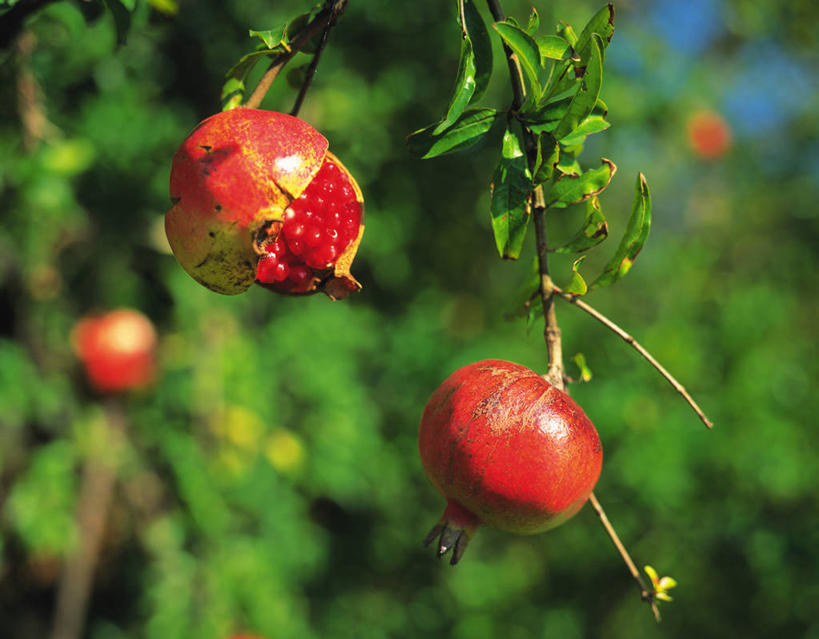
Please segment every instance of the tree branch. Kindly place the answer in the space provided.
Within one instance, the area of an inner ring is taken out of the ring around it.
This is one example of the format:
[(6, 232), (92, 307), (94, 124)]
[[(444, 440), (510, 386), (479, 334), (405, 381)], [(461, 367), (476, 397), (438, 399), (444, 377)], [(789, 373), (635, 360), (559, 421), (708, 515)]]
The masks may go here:
[(555, 286), (553, 288), (555, 293), (565, 300), (589, 314), (621, 338), (633, 348), (657, 370), (687, 402), (707, 428), (713, 428), (713, 424), (706, 416), (699, 406), (684, 387), (641, 345), (629, 334), (604, 315), (577, 297), (567, 293)]
[(346, 6), (348, 0), (328, 0), (324, 9), (318, 13), (312, 21), (301, 30), (290, 46), (290, 50), (282, 54), (275, 59), (262, 77), (254, 90), (243, 106), (251, 108), (258, 108), (272, 84), (284, 66), (315, 36), (324, 30), (329, 31)]
[[(546, 207), (545, 200), (541, 186), (536, 186), (533, 191), (530, 201), (535, 227), (539, 274), (539, 294), (541, 299), (545, 325), (544, 332), (548, 358), (548, 370), (545, 376), (548, 381), (561, 390), (565, 390), (566, 380), (563, 368), (561, 335), (553, 303), (554, 294), (559, 290), (553, 283), (549, 274), (545, 218)], [(592, 492), (589, 499), (612, 542), (618, 550), (641, 591), (641, 597), (650, 604), (655, 617), (659, 622), (659, 613), (653, 595), (653, 591), (647, 589), (631, 558), (596, 497)], [(525, 97), (525, 86), (519, 62), (510, 49), (504, 43), (504, 51), (506, 55), (514, 95), (513, 113), (523, 104)], [(524, 125), (525, 150), (530, 170), (533, 170), (536, 162), (536, 139), (530, 129)], [(496, 21), (505, 21), (505, 15), (499, 0), (487, 0), (490, 11)]]
[[(84, 464), (76, 517), (79, 541), (76, 551), (66, 559), (59, 585), (51, 639), (79, 639), (83, 636), (88, 604), (93, 587), (94, 574), (97, 566), (116, 481), (115, 462), (109, 459), (101, 459), (97, 450)], [(107, 450), (121, 442), (123, 436), (125, 419), (119, 398), (114, 398), (104, 407), (106, 432), (109, 439)]]
[(630, 573), (641, 591), (641, 598), (649, 603), (656, 620), (658, 623), (660, 620), (660, 614), (656, 602), (653, 597), (654, 594), (652, 590), (647, 588), (639, 572), (630, 555), (621, 541), (614, 528), (610, 522), (602, 506), (592, 491), (589, 501), (599, 518), (613, 544), (620, 554)]

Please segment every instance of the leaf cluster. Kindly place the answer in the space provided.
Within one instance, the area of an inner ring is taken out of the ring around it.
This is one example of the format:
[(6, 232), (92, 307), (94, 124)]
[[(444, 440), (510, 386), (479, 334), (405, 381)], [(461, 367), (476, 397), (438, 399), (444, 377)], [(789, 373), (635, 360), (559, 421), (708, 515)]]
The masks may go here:
[[(577, 231), (567, 243), (549, 250), (560, 253), (578, 254), (600, 245), (608, 236), (608, 225), (598, 197), (606, 188), (617, 170), (613, 161), (603, 158), (599, 167), (583, 169), (579, 161), (587, 136), (609, 129), (608, 108), (600, 96), (606, 49), (614, 33), (614, 8), (610, 3), (595, 13), (578, 35), (570, 25), (561, 22), (553, 33), (539, 35), (541, 19), (534, 8), (525, 25), (512, 18), (491, 25), (519, 71), (520, 83), (511, 107), (501, 110), (478, 104), (485, 93), (492, 72), (492, 51), (489, 31), (472, 0), (464, 0), (460, 21), (462, 40), (459, 67), (452, 96), (442, 119), (408, 136), (409, 151), (424, 159), (467, 149), (485, 140), (494, 126), (504, 126), (499, 160), (492, 179), (490, 212), (497, 251), (503, 259), (519, 259), (535, 204), (546, 209), (562, 209), (583, 203), (585, 209)], [(592, 288), (608, 286), (626, 274), (647, 238), (651, 221), (650, 193), (643, 174), (637, 176), (632, 214), (617, 250), (590, 287), (577, 270), (578, 261), (574, 262), (572, 280), (566, 290), (579, 295)], [(543, 201), (536, 204), (534, 194), (539, 188)]]

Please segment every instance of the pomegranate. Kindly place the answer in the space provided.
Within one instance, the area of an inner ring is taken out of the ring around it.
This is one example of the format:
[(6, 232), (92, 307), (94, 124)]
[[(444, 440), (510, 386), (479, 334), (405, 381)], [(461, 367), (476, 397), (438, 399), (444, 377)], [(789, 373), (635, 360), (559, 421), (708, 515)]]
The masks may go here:
[(91, 386), (100, 393), (116, 393), (147, 386), (153, 382), (156, 374), (156, 333), (151, 321), (140, 312), (130, 309), (119, 309), (98, 315), (88, 316), (80, 320), (73, 329), (71, 339), (74, 350), (82, 363)]
[(600, 474), (602, 462), (602, 450), (598, 433), (581, 408), (566, 394), (526, 367), (501, 360), (485, 360), (463, 367), (448, 377), (433, 394), (426, 406), (420, 424), (419, 447), (422, 464), (432, 484), (447, 500), (445, 511), (425, 540), (425, 546), (438, 538), (438, 555), (442, 556), (452, 549), (451, 565), (459, 561), (471, 537), (481, 524), (518, 534), (534, 534), (554, 528), (575, 514), (587, 500)]
[(732, 135), (730, 126), (720, 114), (709, 110), (702, 110), (693, 114), (687, 122), (687, 135), (689, 145), (696, 155), (703, 159), (709, 160), (716, 159), (724, 155), (730, 148), (732, 144)]
[(341, 298), (361, 288), (349, 271), (363, 233), (363, 195), (351, 174), (328, 149), (328, 141), (303, 120), (286, 114), (247, 108), (238, 108), (214, 115), (201, 122), (182, 144), (173, 159), (170, 181), (171, 209), (166, 213), (165, 227), (170, 246), (183, 268), (196, 280), (218, 293), (233, 294), (244, 292), (254, 281), (276, 292), (288, 294), (309, 294), (321, 290), (334, 299)]

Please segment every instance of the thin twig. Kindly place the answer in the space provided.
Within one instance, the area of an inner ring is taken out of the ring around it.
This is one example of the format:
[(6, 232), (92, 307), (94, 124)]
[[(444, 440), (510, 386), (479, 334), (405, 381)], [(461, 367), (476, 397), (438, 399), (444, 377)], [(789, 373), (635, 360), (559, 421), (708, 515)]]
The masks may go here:
[(318, 48), (314, 54), (306, 73), (305, 78), (290, 114), (297, 117), (307, 93), (311, 85), (319, 63), (321, 55), (326, 45), (330, 31), (335, 21), (330, 21), (324, 28)]
[(620, 554), (630, 573), (641, 591), (641, 598), (649, 603), (657, 621), (660, 622), (660, 614), (656, 602), (653, 597), (653, 591), (646, 587), (641, 575), (624, 545), (619, 538), (613, 526), (610, 522), (602, 506), (592, 491), (588, 499), (599, 518), (613, 544)]
[(591, 306), (577, 297), (567, 293), (555, 286), (553, 289), (560, 297), (589, 314), (620, 337), (633, 348), (657, 370), (687, 402), (707, 428), (713, 428), (713, 424), (706, 416), (699, 406), (684, 387), (642, 346), (629, 334), (608, 318)]
[(60, 130), (48, 120), (44, 110), (41, 88), (31, 68), (31, 59), (37, 44), (35, 36), (30, 30), (24, 30), (16, 41), (18, 71), (17, 80), (17, 102), (19, 115), (23, 133), (23, 144), (27, 152), (32, 152), (41, 141), (57, 136)]
[(325, 29), (340, 16), (347, 4), (347, 0), (331, 0), (325, 8), (320, 11), (310, 23), (303, 28), (292, 42), (288, 51), (278, 56), (263, 75), (256, 87), (243, 106), (251, 108), (258, 108), (272, 84), (284, 66), (315, 36)]
[[(51, 639), (79, 639), (83, 636), (89, 599), (93, 588), (94, 573), (97, 566), (116, 481), (115, 463), (108, 459), (101, 459), (97, 453), (85, 462), (76, 515), (79, 544), (75, 552), (67, 558), (59, 585)], [(124, 414), (117, 398), (105, 406), (106, 435), (111, 439), (107, 451), (122, 438), (124, 429)]]
[(464, 0), (459, 0), (459, 6), (460, 18), (462, 34), (462, 38), (465, 39), (469, 36), (467, 31), (466, 24)]

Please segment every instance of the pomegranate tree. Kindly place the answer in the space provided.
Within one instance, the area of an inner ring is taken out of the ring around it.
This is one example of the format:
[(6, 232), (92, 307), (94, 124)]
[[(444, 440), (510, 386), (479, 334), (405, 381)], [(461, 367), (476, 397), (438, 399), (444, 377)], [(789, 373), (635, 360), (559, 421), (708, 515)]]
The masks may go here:
[(103, 314), (86, 316), (77, 323), (72, 332), (72, 345), (84, 368), (91, 386), (100, 393), (117, 393), (150, 385), (156, 376), (156, 352), (157, 336), (152, 323), (144, 314), (132, 309), (118, 309)]
[(423, 466), (431, 482), (448, 501), (444, 514), (425, 540), (426, 545), (439, 538), (438, 555), (453, 550), (451, 564), (457, 564), (477, 526), (486, 525), (513, 533), (534, 534), (554, 528), (575, 514), (587, 500), (600, 474), (602, 462), (602, 450), (598, 433), (581, 408), (565, 393), (556, 388), (535, 372), (521, 365), (499, 360), (485, 360), (463, 367), (448, 377), (433, 394), (426, 406), (420, 423), (419, 448)]
[(238, 107), (212, 116), (200, 123), (179, 148), (173, 159), (170, 181), (170, 194), (173, 205), (166, 215), (165, 227), (170, 246), (181, 265), (192, 277), (210, 289), (225, 294), (241, 293), (255, 282), (277, 292), (289, 294), (309, 294), (321, 290), (333, 298), (342, 298), (361, 287), (349, 271), (362, 235), (364, 214), (362, 193), (351, 174), (328, 149), (328, 140), (303, 120), (283, 113)]

